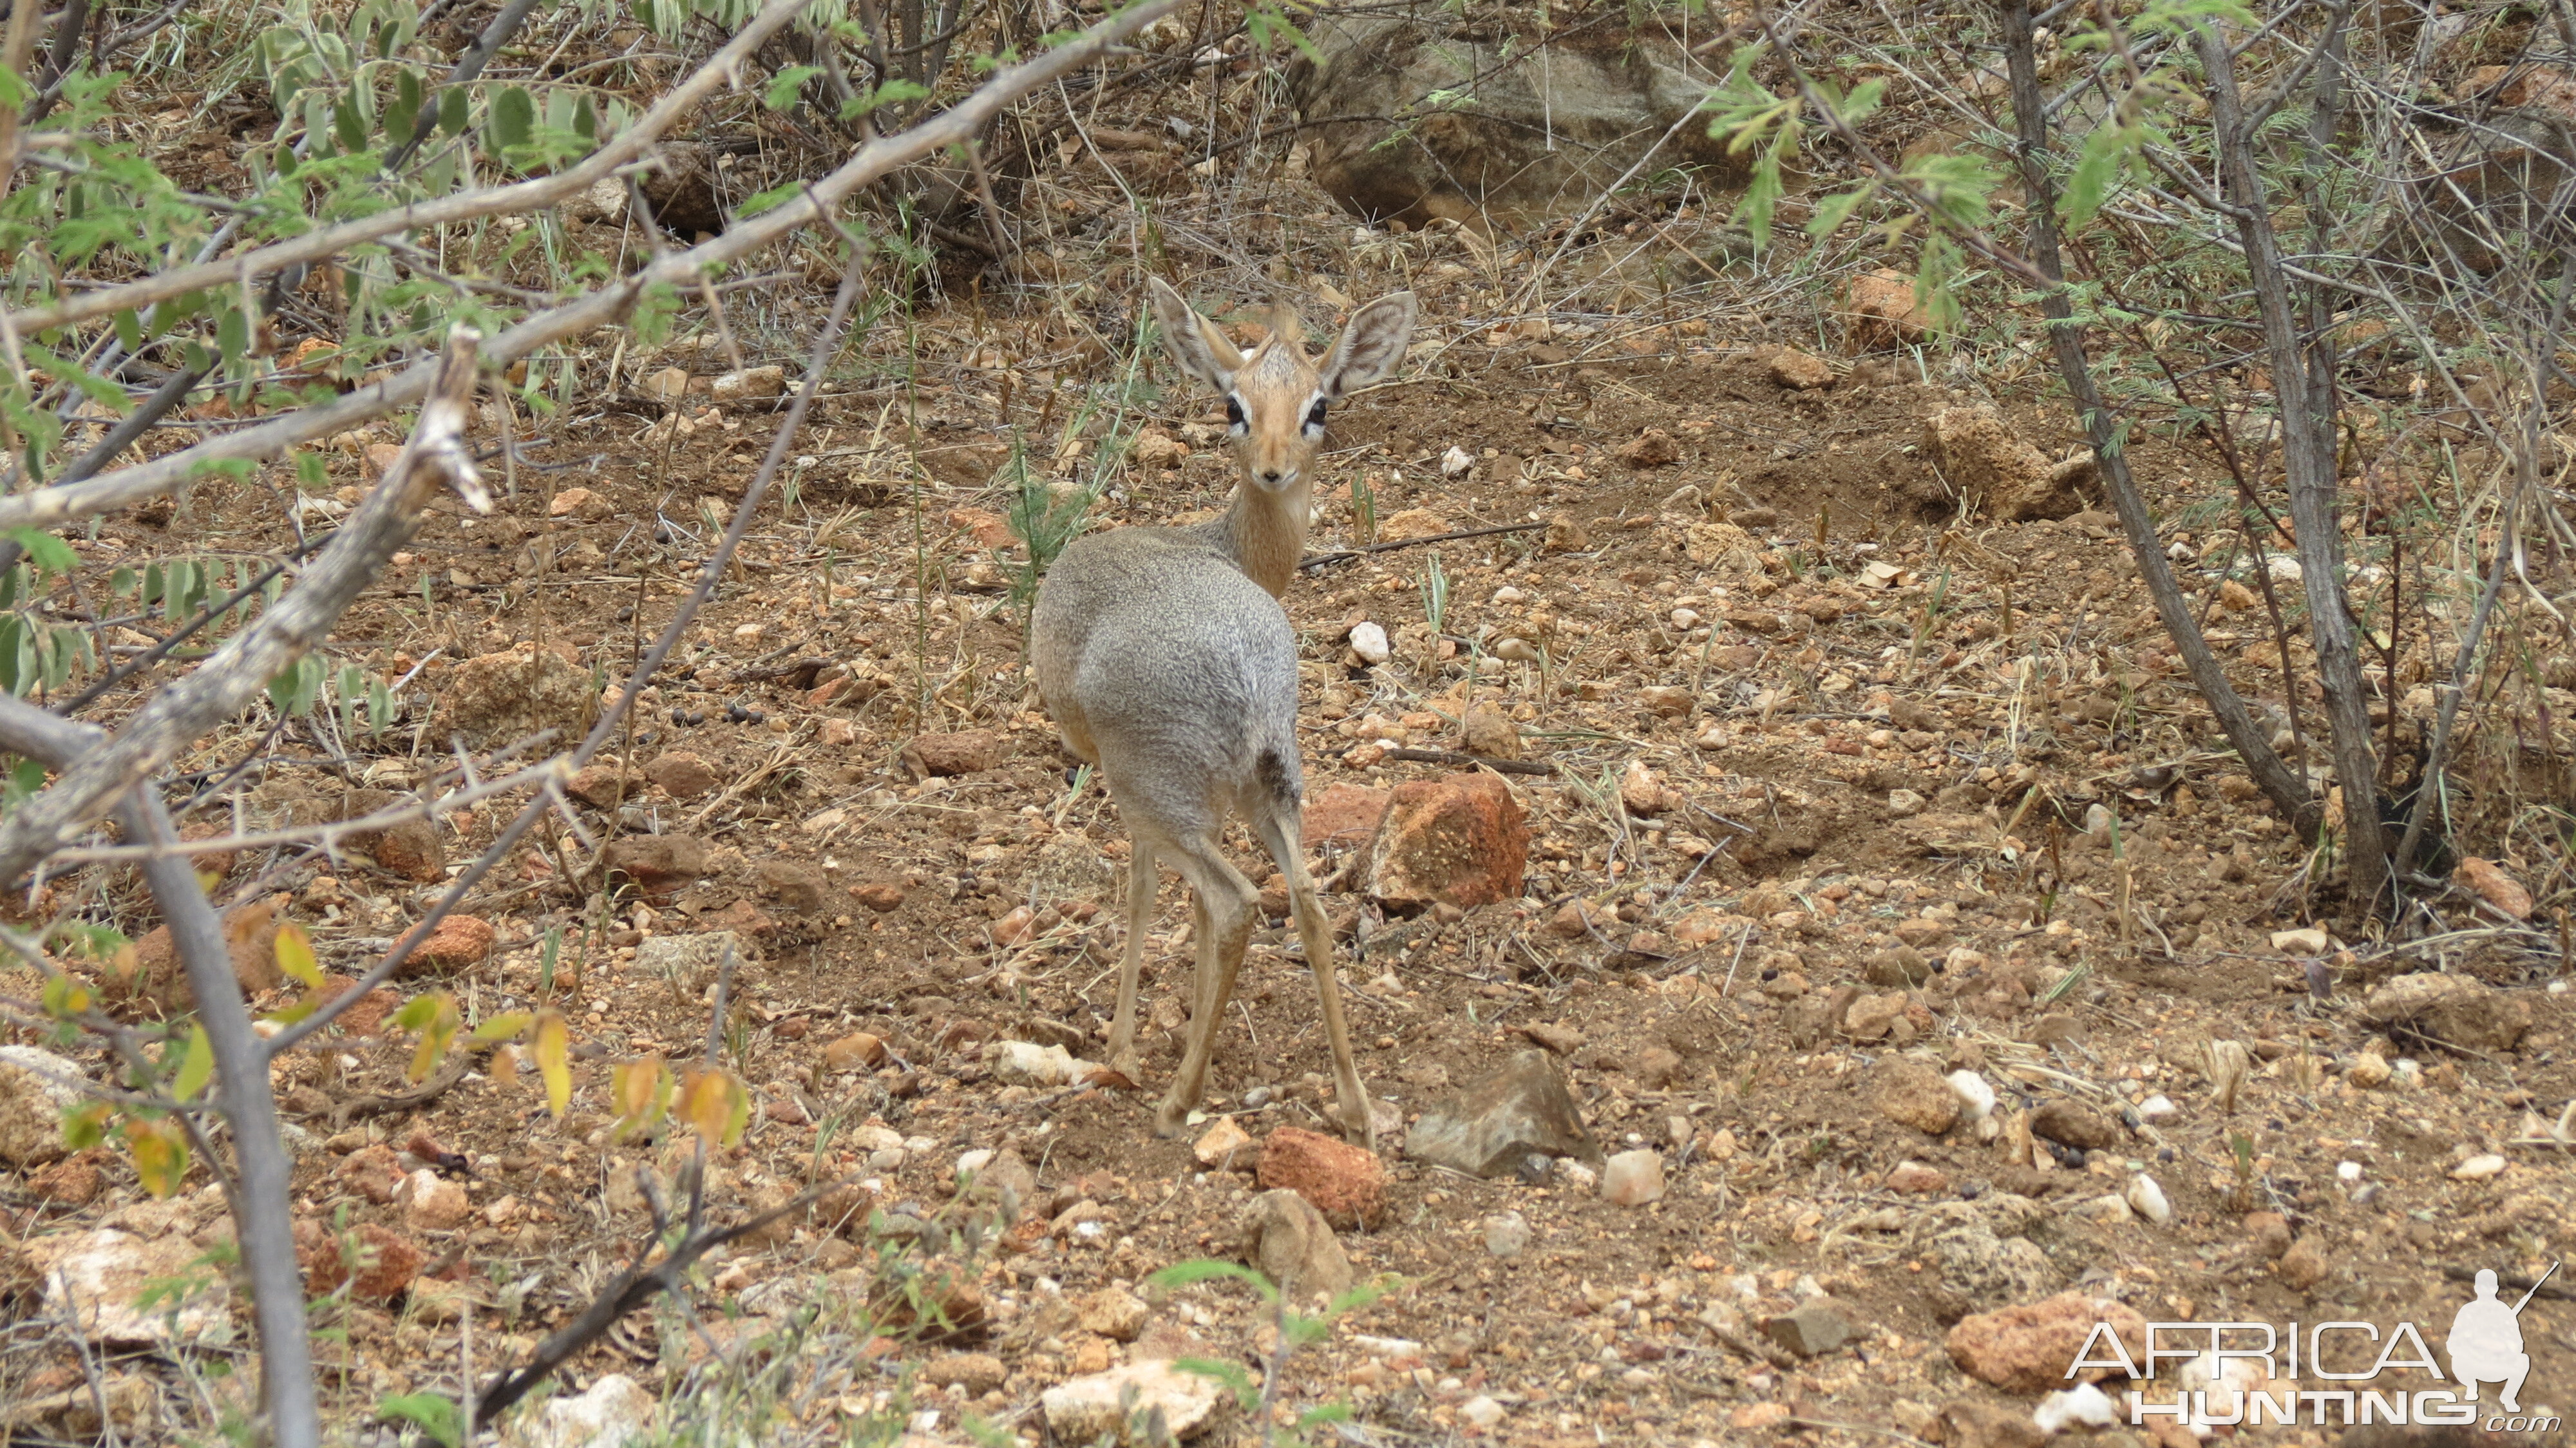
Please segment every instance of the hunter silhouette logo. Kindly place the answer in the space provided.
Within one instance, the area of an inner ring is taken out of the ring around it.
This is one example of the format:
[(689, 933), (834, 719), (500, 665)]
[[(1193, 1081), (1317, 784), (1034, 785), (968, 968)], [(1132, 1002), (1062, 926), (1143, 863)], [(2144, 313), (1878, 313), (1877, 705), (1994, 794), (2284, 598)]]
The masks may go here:
[(2520, 1413), (2518, 1394), (2529, 1372), (2530, 1359), (2524, 1351), (2519, 1320), (2521, 1312), (2558, 1267), (2556, 1263), (2509, 1309), (2496, 1297), (2498, 1277), (2494, 1270), (2481, 1269), (2475, 1275), (2473, 1299), (2457, 1311), (2446, 1344), (2454, 1373), (2472, 1402), (2477, 1400), (2483, 1383), (2501, 1384), (2500, 1404), (2507, 1413)]
[[(2499, 1273), (2483, 1269), (2474, 1274), (2474, 1296), (2455, 1311), (2445, 1343), (2448, 1377), (2421, 1327), (2408, 1320), (2385, 1330), (2379, 1323), (2346, 1320), (2312, 1323), (2146, 1322), (2142, 1355), (2133, 1360), (2129, 1346), (2109, 1323), (2099, 1321), (2066, 1372), (2070, 1380), (2092, 1370), (2111, 1370), (2133, 1381), (2126, 1399), (2132, 1426), (2162, 1417), (2194, 1429), (2227, 1425), (2475, 1425), (2491, 1431), (2558, 1431), (2563, 1421), (2544, 1407), (2526, 1416), (2519, 1399), (2532, 1365), (2524, 1346), (2522, 1314), (2562, 1265), (2555, 1262), (2511, 1304), (2498, 1297)], [(2486, 1385), (2495, 1385), (2500, 1411), (2490, 1411), (2479, 1401)], [(2322, 1387), (2302, 1386), (2301, 1379), (2320, 1380)]]

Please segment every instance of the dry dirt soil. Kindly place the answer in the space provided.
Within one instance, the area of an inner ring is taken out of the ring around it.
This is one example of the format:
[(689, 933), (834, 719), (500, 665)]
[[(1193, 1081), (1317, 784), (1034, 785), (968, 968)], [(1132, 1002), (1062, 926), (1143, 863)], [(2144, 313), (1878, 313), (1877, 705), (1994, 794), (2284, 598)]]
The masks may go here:
[[(1280, 1411), (1347, 1403), (1352, 1442), (2014, 1442), (2036, 1399), (1964, 1372), (1949, 1345), (1962, 1318), (2081, 1289), (2156, 1321), (2416, 1321), (2437, 1344), (2477, 1267), (2527, 1283), (2576, 1246), (2576, 1183), (2550, 1133), (2576, 1092), (2563, 964), (2458, 895), (2444, 939), (2402, 947), (2274, 946), (2274, 932), (2339, 924), (2304, 851), (2235, 773), (2162, 638), (2109, 515), (1962, 521), (1924, 449), (1927, 418), (1971, 399), (1911, 357), (1834, 361), (1829, 386), (1782, 387), (1763, 338), (1599, 316), (1534, 335), (1462, 331), (1432, 295), (1414, 372), (1336, 414), (1313, 552), (1363, 542), (1357, 483), (1383, 540), (1513, 523), (1534, 527), (1321, 562), (1295, 585), (1309, 797), (1469, 769), (1385, 752), (1458, 749), (1465, 710), (1488, 703), (1517, 723), (1532, 844), (1519, 899), (1405, 921), (1350, 888), (1329, 897), (1363, 1076), (1408, 1119), (1533, 1044), (1551, 1053), (1604, 1153), (1659, 1153), (1661, 1199), (1622, 1207), (1574, 1171), (1480, 1181), (1382, 1149), (1384, 1217), (1340, 1238), (1358, 1272), (1396, 1280), (1284, 1368)], [(1149, 931), (1141, 1090), (1005, 1085), (987, 1066), (995, 1043), (1029, 1039), (1099, 1058), (1114, 986), (1125, 840), (1096, 782), (1079, 789), (1022, 677), (999, 466), (1036, 404), (969, 360), (939, 384), (826, 399), (741, 558), (600, 776), (466, 902), (492, 931), (400, 989), (447, 988), (473, 1017), (556, 1000), (579, 1037), (570, 1114), (550, 1119), (534, 1071), (488, 1055), (434, 1098), (402, 1105), (408, 1036), (347, 1034), (279, 1071), (303, 1134), (296, 1209), (321, 1234), (376, 1224), (416, 1251), (405, 1290), (325, 1308), (335, 1416), (354, 1425), (382, 1394), (453, 1386), (462, 1312), (486, 1366), (560, 1325), (648, 1229), (638, 1166), (669, 1183), (688, 1139), (610, 1140), (612, 1065), (702, 1049), (717, 969), (662, 942), (730, 930), (743, 948), (717, 1047), (757, 1097), (744, 1142), (712, 1163), (718, 1220), (850, 1173), (865, 1187), (708, 1261), (691, 1315), (645, 1313), (569, 1366), (566, 1391), (625, 1372), (684, 1420), (779, 1361), (763, 1433), (824, 1435), (906, 1392), (925, 1438), (961, 1441), (969, 1417), (1036, 1441), (1046, 1387), (1152, 1354), (1256, 1361), (1271, 1329), (1243, 1286), (1146, 1287), (1174, 1262), (1234, 1254), (1258, 1150), (1212, 1165), (1150, 1129), (1186, 1011), (1186, 901), (1169, 878)], [(539, 423), (495, 517), (440, 513), (348, 633), (349, 658), (391, 680), (420, 667), (380, 736), (318, 723), (229, 733), (188, 767), (239, 775), (248, 824), (328, 817), (352, 788), (415, 789), (451, 767), (451, 730), (573, 726), (671, 614), (770, 438), (776, 402), (691, 394), (674, 421), (640, 399)], [(1222, 1033), (1204, 1125), (1326, 1130), (1327, 1062), (1306, 961), (1276, 915), (1264, 921)], [(225, 898), (281, 895), (339, 974), (359, 972), (508, 818), (500, 802), (442, 819), (420, 880), (394, 872), (395, 848), (271, 872), (285, 851), (230, 860)], [(99, 1154), (0, 1178), (0, 1219), (21, 1239), (101, 1222), (212, 1241), (223, 1217), (201, 1168), (174, 1205), (146, 1203), (121, 1160)], [(1150, 443), (1092, 526), (1148, 526), (1221, 506), (1232, 479), (1209, 400), (1176, 387), (1146, 401)], [(90, 558), (273, 547), (274, 500), (209, 484), (176, 513), (110, 522)], [(655, 833), (704, 842), (694, 877), (652, 901), (584, 878), (593, 843)], [(2364, 1008), (2384, 980), (2434, 965), (2477, 981), (2475, 1046)], [(2576, 1314), (2561, 1274), (2520, 1319), (2534, 1370), (2523, 1403), (2576, 1408)], [(1927, 1135), (1895, 1062), (1981, 1075), (1996, 1107)], [(2243, 688), (2279, 702), (2262, 610), (2235, 612), (2191, 575)], [(2137, 464), (2170, 519), (2220, 495), (2205, 457), (2143, 438)], [(58, 1393), (86, 1381), (67, 1337), (20, 1318), (11, 1393)], [(950, 1308), (954, 1332), (882, 1310), (840, 1358), (777, 1348), (829, 1337), (890, 1282)], [(1801, 1357), (1770, 1325), (1819, 1291), (1840, 1302), (1850, 1341)], [(2014, 429), (2053, 459), (2072, 439), (2028, 383), (1993, 386)], [(428, 1167), (463, 1188), (461, 1221), (391, 1200), (393, 1174)], [(954, 1196), (961, 1156), (1001, 1153), (1016, 1214)], [(148, 1351), (93, 1366), (147, 1380), (177, 1422), (198, 1393)], [(1141, 1335), (1089, 1332), (1084, 1304), (1114, 1286), (1147, 1303)], [(130, 878), (60, 884), (143, 932)], [(586, 682), (561, 696), (508, 686), (558, 651)], [(1363, 618), (1393, 636), (1389, 662), (1362, 663), (1345, 640)], [(1616, 454), (1650, 428), (1672, 439), (1671, 462), (1632, 467)], [(344, 440), (333, 481), (355, 486), (375, 434)], [(671, 356), (701, 384), (728, 366), (712, 347)], [(1438, 644), (1425, 617), (1434, 556), (1447, 591)], [(2282, 1444), (2335, 1442), (2342, 1429), (2263, 1429)], [(2212, 1042), (2242, 1043), (2246, 1071), (2213, 1068)], [(1316, 874), (1338, 875), (1352, 846), (1323, 840)], [(2078, 1442), (2161, 1442), (2125, 1425)]]

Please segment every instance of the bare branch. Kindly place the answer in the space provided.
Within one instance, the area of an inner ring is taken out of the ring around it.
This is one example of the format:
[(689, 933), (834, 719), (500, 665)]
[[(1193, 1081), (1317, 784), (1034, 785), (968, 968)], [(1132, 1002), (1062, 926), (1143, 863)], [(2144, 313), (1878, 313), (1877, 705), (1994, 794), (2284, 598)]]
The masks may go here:
[[(568, 338), (623, 319), (652, 284), (693, 285), (703, 276), (821, 219), (830, 207), (899, 168), (976, 136), (998, 113), (1028, 92), (1088, 63), (1133, 31), (1178, 8), (1182, 0), (1154, 0), (1094, 27), (1079, 40), (1005, 71), (950, 110), (900, 134), (870, 142), (840, 168), (774, 209), (735, 224), (721, 235), (688, 250), (666, 253), (617, 284), (524, 320), (495, 337), (484, 349), (488, 365), (501, 366)], [(0, 498), (0, 527), (53, 526), (139, 502), (197, 476), (211, 460), (269, 458), (299, 443), (328, 436), (422, 399), (429, 392), (436, 365), (426, 362), (319, 408), (301, 410), (81, 484)]]
[(295, 264), (317, 262), (379, 238), (495, 215), (540, 209), (579, 194), (643, 155), (669, 126), (711, 93), (738, 82), (740, 69), (766, 40), (803, 8), (805, 0), (771, 0), (728, 44), (615, 137), (577, 165), (547, 177), (410, 204), (248, 251), (238, 256), (165, 270), (123, 285), (70, 295), (52, 304), (8, 313), (5, 323), (23, 336), (136, 309), (193, 291), (234, 286), (242, 275), (260, 276)]
[(475, 333), (461, 328), (451, 335), (438, 397), (425, 407), (414, 434), (382, 480), (295, 587), (195, 671), (161, 690), (142, 705), (112, 741), (88, 753), (0, 826), (0, 879), (13, 879), (62, 846), (185, 747), (251, 702), (279, 672), (322, 641), (341, 615), (375, 580), (416, 531), (430, 501), (442, 487), (455, 489), (480, 512), (490, 508), (462, 437), (475, 381)]

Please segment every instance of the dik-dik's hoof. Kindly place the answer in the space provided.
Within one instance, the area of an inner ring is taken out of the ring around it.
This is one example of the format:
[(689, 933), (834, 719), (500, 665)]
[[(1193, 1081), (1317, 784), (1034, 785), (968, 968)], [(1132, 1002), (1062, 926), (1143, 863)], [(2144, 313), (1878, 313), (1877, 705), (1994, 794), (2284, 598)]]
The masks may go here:
[(1141, 1084), (1144, 1078), (1141, 1063), (1141, 1058), (1137, 1050), (1132, 1046), (1111, 1050), (1107, 1065), (1132, 1084)]
[(1157, 1109), (1154, 1132), (1158, 1137), (1169, 1139), (1181, 1137), (1187, 1125), (1188, 1107), (1176, 1102), (1166, 1101)]

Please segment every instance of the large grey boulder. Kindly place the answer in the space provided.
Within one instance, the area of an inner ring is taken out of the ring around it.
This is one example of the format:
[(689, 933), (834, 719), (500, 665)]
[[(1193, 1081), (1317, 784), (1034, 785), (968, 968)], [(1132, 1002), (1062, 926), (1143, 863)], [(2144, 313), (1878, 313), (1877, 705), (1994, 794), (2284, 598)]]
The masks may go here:
[(1346, 210), (1371, 221), (1400, 220), (1414, 227), (1441, 218), (1512, 231), (1577, 212), (1652, 151), (1641, 175), (1689, 165), (1718, 169), (1717, 184), (1741, 180), (1745, 165), (1692, 114), (1719, 76), (1658, 27), (1599, 28), (1563, 38), (1540, 54), (1522, 37), (1425, 18), (1369, 15), (1317, 20), (1307, 31), (1322, 59), (1301, 55), (1290, 64), (1289, 86), (1308, 128), (1309, 175)]

